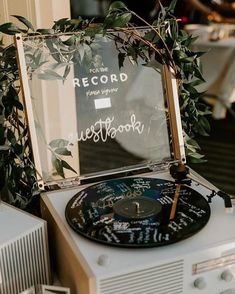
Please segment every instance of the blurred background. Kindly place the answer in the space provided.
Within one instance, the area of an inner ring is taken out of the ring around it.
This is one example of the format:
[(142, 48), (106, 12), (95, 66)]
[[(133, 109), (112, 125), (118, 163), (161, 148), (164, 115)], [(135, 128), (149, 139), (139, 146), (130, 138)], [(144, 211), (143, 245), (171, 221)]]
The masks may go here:
[[(198, 37), (193, 49), (206, 52), (202, 59), (203, 73), (206, 83), (201, 86), (199, 90), (205, 91), (204, 98), (205, 103), (211, 106), (212, 114), (209, 118), (211, 126), (211, 132), (209, 137), (198, 137), (197, 139), (207, 162), (200, 164), (191, 164), (189, 165), (214, 184), (228, 193), (235, 196), (235, 114), (234, 110), (235, 92), (235, 1), (227, 0), (178, 0), (175, 11), (175, 16), (181, 20), (181, 27), (187, 30), (192, 34)], [(109, 6), (112, 1), (106, 0), (71, 0), (71, 11), (72, 17), (82, 16), (86, 18), (99, 17), (101, 21), (107, 12)], [(160, 7), (159, 0), (138, 1), (130, 0), (122, 1), (132, 10), (151, 23), (157, 17)], [(162, 0), (161, 3), (165, 6), (169, 5), (171, 1), (167, 0)]]

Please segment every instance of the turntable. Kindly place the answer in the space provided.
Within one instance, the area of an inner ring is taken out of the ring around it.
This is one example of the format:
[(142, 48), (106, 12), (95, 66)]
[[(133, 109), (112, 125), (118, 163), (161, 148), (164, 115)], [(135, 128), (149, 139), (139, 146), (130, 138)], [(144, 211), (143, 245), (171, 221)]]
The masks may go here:
[(224, 213), (224, 207), (232, 208), (229, 196), (218, 190), (205, 180), (186, 167), (183, 136), (178, 102), (176, 81), (169, 70), (163, 66), (155, 69), (138, 64), (127, 58), (124, 62), (123, 67), (119, 68), (118, 51), (114, 41), (103, 36), (97, 36), (92, 45), (72, 43), (78, 36), (68, 34), (47, 36), (35, 36), (23, 38), (17, 34), (16, 39), (32, 143), (34, 150), (34, 160), (37, 167), (39, 185), (47, 191), (42, 196), (42, 215), (48, 222), (54, 270), (63, 286), (69, 287), (73, 293), (84, 294), (186, 294), (191, 293), (218, 294), (235, 293), (235, 215)]

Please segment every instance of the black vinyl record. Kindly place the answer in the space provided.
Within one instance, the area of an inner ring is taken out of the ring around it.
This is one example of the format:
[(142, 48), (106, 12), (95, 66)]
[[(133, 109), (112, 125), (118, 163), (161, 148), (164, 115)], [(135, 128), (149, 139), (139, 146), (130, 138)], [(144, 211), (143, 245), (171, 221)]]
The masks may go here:
[(177, 242), (185, 239), (195, 234), (205, 226), (210, 217), (210, 209), (209, 205), (204, 197), (194, 190), (187, 186), (170, 181), (152, 178), (138, 177), (133, 178), (124, 178), (101, 182), (91, 186), (77, 193), (67, 204), (65, 214), (68, 223), (75, 231), (92, 240), (111, 245), (125, 247), (152, 247), (165, 245)]

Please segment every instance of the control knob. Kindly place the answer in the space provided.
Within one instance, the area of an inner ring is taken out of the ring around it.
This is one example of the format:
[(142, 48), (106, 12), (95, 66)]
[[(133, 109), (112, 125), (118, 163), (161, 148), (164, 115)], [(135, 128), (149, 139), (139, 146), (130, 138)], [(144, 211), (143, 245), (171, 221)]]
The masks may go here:
[(206, 282), (204, 278), (202, 277), (197, 278), (194, 282), (194, 287), (198, 289), (204, 289), (206, 286)]
[(98, 265), (103, 266), (108, 266), (110, 261), (109, 256), (105, 254), (103, 254), (99, 256), (97, 261)]
[(233, 278), (233, 274), (230, 270), (226, 270), (222, 272), (221, 275), (221, 279), (227, 282), (231, 282)]

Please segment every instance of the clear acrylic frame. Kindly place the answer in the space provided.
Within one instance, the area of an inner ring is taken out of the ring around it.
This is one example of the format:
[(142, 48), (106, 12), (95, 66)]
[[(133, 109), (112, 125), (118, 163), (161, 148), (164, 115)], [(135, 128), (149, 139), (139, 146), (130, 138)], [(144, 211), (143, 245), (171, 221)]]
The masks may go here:
[[(107, 36), (97, 36), (92, 43), (79, 43), (79, 33), (44, 36), (40, 35), (23, 37), (18, 33), (15, 38), (18, 52), (18, 57), (27, 115), (34, 154), (34, 159), (38, 174), (38, 179), (42, 186), (66, 180), (79, 182), (81, 178), (86, 178), (128, 171), (151, 166), (174, 160), (185, 161), (184, 147), (178, 100), (176, 81), (168, 68), (156, 66), (147, 66), (139, 59), (137, 63), (127, 56), (121, 65), (119, 52), (116, 42)], [(70, 46), (70, 38), (77, 38), (76, 46)]]

